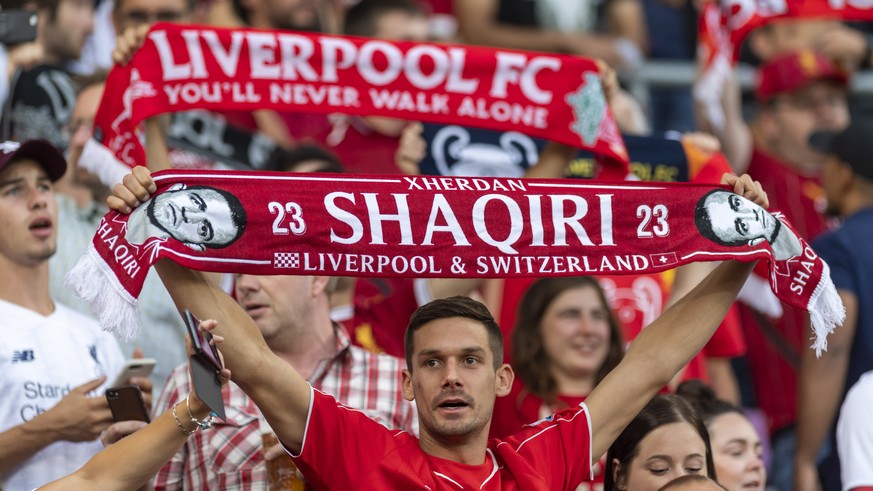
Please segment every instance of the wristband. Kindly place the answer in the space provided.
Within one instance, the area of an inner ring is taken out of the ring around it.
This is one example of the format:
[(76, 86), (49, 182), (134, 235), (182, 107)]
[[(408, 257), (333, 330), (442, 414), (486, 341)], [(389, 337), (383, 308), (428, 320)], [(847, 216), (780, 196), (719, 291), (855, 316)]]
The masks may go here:
[(217, 416), (215, 412), (210, 412), (208, 416), (202, 421), (194, 417), (190, 409), (190, 404), (189, 400), (191, 392), (189, 392), (186, 396), (185, 400), (188, 413), (190, 420), (201, 429), (205, 430), (213, 427)]

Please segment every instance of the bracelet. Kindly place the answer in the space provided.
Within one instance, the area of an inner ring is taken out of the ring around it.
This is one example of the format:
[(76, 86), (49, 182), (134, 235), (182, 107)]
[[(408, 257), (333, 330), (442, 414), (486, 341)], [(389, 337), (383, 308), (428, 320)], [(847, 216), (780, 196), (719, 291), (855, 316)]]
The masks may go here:
[(189, 391), (185, 398), (186, 406), (190, 420), (196, 425), (200, 428), (205, 430), (213, 427), (216, 419), (216, 413), (212, 412), (203, 420), (201, 421), (194, 417), (190, 409), (190, 404), (189, 400), (191, 392)]
[(178, 417), (176, 412), (176, 408), (181, 401), (176, 403), (176, 404), (172, 406), (172, 414), (174, 418), (175, 422), (179, 428), (186, 437), (191, 435), (195, 433), (200, 426), (196, 426), (193, 430), (186, 430), (180, 421)]

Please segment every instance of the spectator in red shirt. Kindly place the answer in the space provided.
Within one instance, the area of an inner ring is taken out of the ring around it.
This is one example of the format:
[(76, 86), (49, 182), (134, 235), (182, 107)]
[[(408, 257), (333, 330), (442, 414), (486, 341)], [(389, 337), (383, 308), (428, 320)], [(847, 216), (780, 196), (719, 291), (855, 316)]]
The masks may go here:
[(602, 289), (592, 276), (543, 278), (531, 284), (518, 304), (518, 315), (512, 333), (512, 366), (517, 375), (509, 396), (497, 399), (490, 435), (500, 438), (517, 432), (523, 425), (531, 423), (564, 408), (578, 405), (608, 373), (618, 365), (624, 355), (624, 345), (619, 322), (609, 307)]

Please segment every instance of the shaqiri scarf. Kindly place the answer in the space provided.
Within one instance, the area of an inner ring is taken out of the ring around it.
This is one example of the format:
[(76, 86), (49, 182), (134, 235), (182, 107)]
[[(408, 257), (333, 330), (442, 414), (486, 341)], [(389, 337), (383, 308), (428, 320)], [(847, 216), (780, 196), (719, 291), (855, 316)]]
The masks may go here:
[[(248, 111), (262, 109), (388, 117), (508, 131), (516, 131), (596, 152), (620, 179), (627, 175), (627, 153), (603, 94), (599, 72), (593, 60), (571, 56), (456, 45), (404, 42), (292, 32), (155, 24), (144, 43), (127, 66), (117, 66), (110, 72), (94, 126), (95, 140), (109, 151), (101, 154), (92, 142), (86, 149), (83, 165), (115, 159), (125, 168), (145, 163), (138, 126), (144, 119), (164, 113), (196, 109)], [(99, 175), (107, 175), (108, 169), (88, 168)]]
[(421, 176), (368, 176), (230, 172), (167, 171), (155, 174), (158, 192), (129, 216), (110, 212), (104, 217), (86, 254), (68, 277), (68, 283), (94, 307), (102, 325), (130, 338), (137, 333), (135, 303), (149, 268), (162, 257), (197, 270), (255, 274), (314, 274), (373, 277), (450, 277), (454, 278), (585, 275), (657, 272), (691, 262), (729, 260), (769, 262), (771, 288), (784, 302), (809, 311), (816, 336), (815, 349), (826, 349), (826, 334), (843, 321), (844, 311), (825, 264), (788, 224), (752, 203), (718, 186), (658, 183), (584, 183), (577, 180), (555, 180)]

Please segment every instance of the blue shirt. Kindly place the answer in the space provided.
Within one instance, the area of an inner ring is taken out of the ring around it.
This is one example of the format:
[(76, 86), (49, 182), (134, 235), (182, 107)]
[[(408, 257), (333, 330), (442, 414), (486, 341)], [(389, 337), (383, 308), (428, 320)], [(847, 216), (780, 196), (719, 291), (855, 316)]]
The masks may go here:
[(848, 217), (842, 227), (835, 231), (823, 234), (812, 243), (813, 248), (829, 266), (831, 276), (836, 288), (852, 292), (858, 298), (858, 316), (856, 330), (850, 353), (849, 365), (843, 395), (859, 379), (862, 374), (873, 369), (873, 291), (873, 208), (867, 208)]

